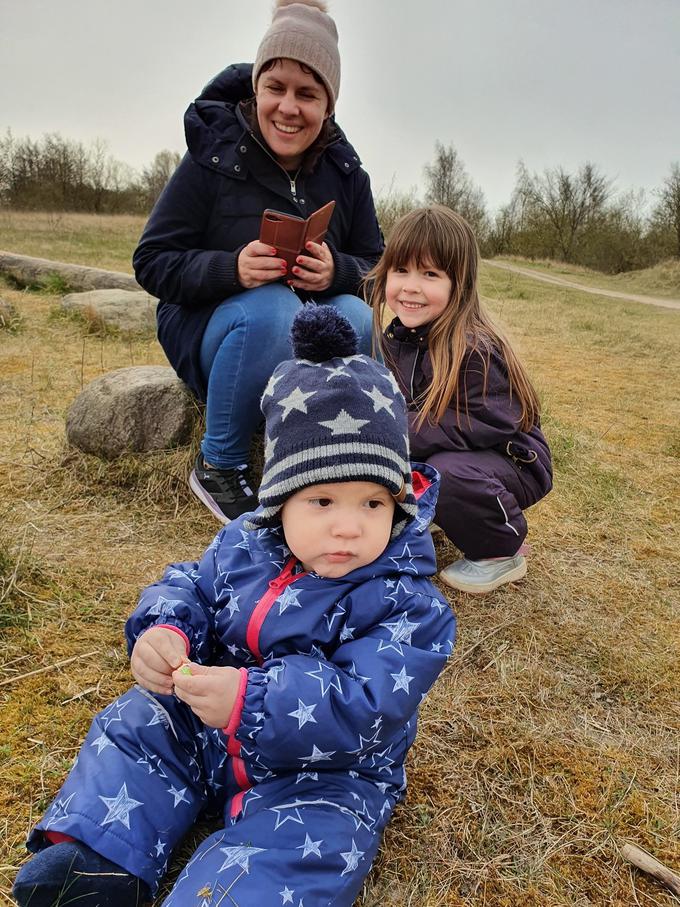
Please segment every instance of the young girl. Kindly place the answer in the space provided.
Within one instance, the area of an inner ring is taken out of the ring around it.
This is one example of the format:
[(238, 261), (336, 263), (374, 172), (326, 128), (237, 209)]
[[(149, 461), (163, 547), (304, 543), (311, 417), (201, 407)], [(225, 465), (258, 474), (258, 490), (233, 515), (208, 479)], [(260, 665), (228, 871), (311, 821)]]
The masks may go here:
[[(447, 585), (465, 592), (484, 593), (523, 577), (527, 569), (522, 545), (528, 529), (523, 511), (545, 496), (553, 486), (549, 446), (540, 429), (539, 404), (535, 390), (517, 356), (481, 306), (477, 285), (479, 252), (473, 231), (464, 219), (447, 207), (434, 206), (409, 212), (395, 226), (382, 259), (369, 275), (374, 313), (374, 334), (386, 362), (396, 377), (409, 406), (409, 432), (412, 458), (434, 465), (443, 478), (434, 520), (465, 556), (445, 568), (439, 576)], [(385, 305), (396, 316), (383, 332)]]

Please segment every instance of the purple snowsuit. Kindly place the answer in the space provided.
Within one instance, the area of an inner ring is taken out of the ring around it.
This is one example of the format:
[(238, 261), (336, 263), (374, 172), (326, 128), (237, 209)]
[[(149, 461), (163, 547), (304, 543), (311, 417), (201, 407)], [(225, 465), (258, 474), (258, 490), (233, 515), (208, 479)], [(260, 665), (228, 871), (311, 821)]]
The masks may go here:
[(462, 396), (459, 416), (454, 406), (449, 407), (437, 425), (426, 420), (417, 431), (415, 426), (419, 413), (415, 402), (431, 384), (433, 375), (428, 346), (429, 325), (414, 329), (405, 328), (396, 317), (384, 333), (385, 361), (394, 373), (409, 408), (409, 436), (412, 459), (427, 463), (437, 469), (441, 476), (440, 492), (434, 518), (449, 538), (471, 560), (515, 555), (528, 533), (523, 511), (545, 496), (552, 488), (552, 468), (550, 450), (538, 423), (528, 432), (519, 431), (520, 407), (516, 399), (511, 399), (508, 376), (503, 358), (495, 350), (491, 355), (485, 392), (483, 360), (479, 353), (469, 350), (463, 360), (460, 373), (461, 390), (466, 390), (467, 410)]

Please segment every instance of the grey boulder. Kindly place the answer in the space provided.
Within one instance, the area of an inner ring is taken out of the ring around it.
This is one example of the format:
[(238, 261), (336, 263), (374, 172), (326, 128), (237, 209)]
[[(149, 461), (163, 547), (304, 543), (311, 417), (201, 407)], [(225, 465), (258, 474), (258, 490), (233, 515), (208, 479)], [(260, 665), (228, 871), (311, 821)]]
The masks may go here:
[(119, 369), (104, 375), (88, 384), (74, 401), (67, 415), (66, 432), (68, 442), (83, 451), (107, 459), (113, 459), (125, 453), (139, 453), (179, 446), (190, 441), (199, 410), (195, 400), (188, 389), (168, 366), (140, 366)]
[(67, 311), (76, 312), (94, 324), (114, 328), (123, 332), (136, 333), (145, 333), (155, 330), (155, 312), (157, 300), (142, 290), (135, 291), (118, 289), (101, 289), (84, 292), (67, 294), (62, 300), (62, 308)]

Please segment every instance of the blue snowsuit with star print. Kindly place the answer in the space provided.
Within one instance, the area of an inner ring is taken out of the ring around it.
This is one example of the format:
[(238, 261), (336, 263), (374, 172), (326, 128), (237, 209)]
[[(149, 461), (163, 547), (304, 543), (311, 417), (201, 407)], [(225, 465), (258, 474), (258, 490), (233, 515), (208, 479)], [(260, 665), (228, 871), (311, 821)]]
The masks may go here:
[(241, 691), (227, 729), (208, 728), (175, 696), (161, 696), (135, 686), (96, 717), (67, 781), (29, 838), (30, 849), (41, 849), (45, 830), (69, 834), (148, 883), (155, 894), (173, 850), (204, 810), (220, 811), (224, 827), (205, 839), (183, 870), (165, 903), (166, 907), (208, 907), (220, 903), (251, 907), (275, 905), (350, 907), (377, 852), (382, 831), (405, 790), (404, 758), (415, 737), (417, 708), (445, 664), (453, 644), (455, 624), (450, 608), (429, 580), (436, 567), (429, 526), (436, 499), (438, 474), (425, 465), (418, 514), (391, 542), (378, 560), (335, 580), (304, 572), (287, 549), (280, 526), (247, 532), (239, 519), (222, 529), (199, 562), (171, 565), (160, 582), (147, 587), (125, 628), (130, 650), (142, 632), (158, 624), (175, 627), (187, 636), (193, 661), (241, 668)]

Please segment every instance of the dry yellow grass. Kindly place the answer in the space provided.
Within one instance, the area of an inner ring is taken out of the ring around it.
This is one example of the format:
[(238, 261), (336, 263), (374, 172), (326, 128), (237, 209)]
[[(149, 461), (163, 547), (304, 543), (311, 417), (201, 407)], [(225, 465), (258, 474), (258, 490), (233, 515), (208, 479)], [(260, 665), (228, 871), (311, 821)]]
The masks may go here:
[[(454, 657), (422, 709), (420, 735), (409, 759), (409, 792), (405, 805), (398, 809), (360, 902), (361, 907), (558, 907), (671, 905), (677, 899), (620, 860), (618, 843), (631, 839), (671, 866), (680, 869), (679, 620), (678, 524), (680, 491), (680, 312), (599, 299), (494, 271), (483, 277), (483, 293), (523, 354), (540, 390), (545, 410), (545, 428), (555, 453), (556, 480), (554, 492), (529, 514), (532, 550), (527, 581), (483, 598), (448, 593), (461, 627)], [(188, 449), (108, 464), (64, 449), (64, 418), (69, 405), (83, 384), (105, 371), (124, 365), (165, 362), (155, 341), (88, 334), (78, 323), (52, 316), (55, 298), (0, 287), (0, 293), (23, 318), (18, 332), (0, 332), (3, 428), (0, 439), (0, 626), (2, 645), (0, 685), (1, 816), (0, 899), (8, 897), (27, 831), (57, 789), (94, 713), (130, 683), (121, 631), (141, 587), (156, 578), (167, 562), (196, 557), (218, 528), (187, 490)], [(65, 666), (21, 679), (23, 673), (91, 652)], [(457, 555), (440, 535), (436, 539), (440, 565)]]

